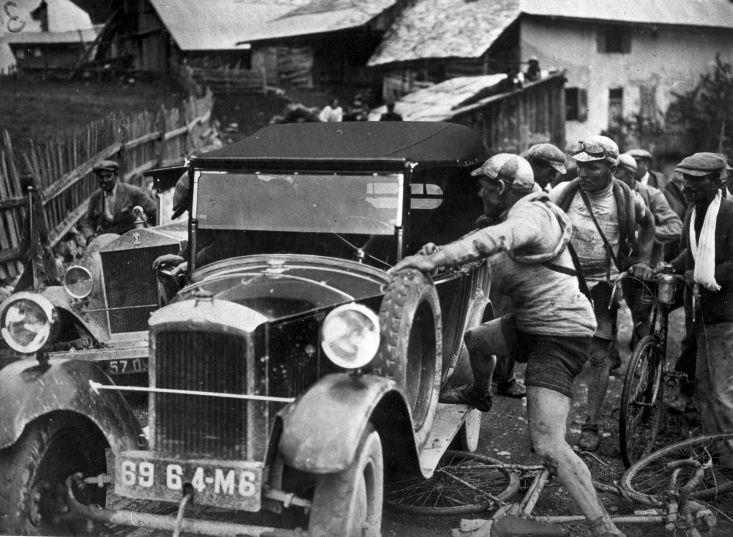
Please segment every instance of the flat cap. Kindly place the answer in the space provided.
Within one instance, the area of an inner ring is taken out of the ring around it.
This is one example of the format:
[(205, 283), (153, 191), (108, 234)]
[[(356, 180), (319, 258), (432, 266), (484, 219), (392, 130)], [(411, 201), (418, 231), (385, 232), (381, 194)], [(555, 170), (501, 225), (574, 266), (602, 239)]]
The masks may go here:
[(623, 167), (633, 172), (637, 172), (637, 165), (636, 161), (632, 155), (628, 152), (623, 154), (619, 155), (618, 160), (618, 165)]
[(118, 171), (120, 165), (116, 161), (108, 160), (100, 160), (93, 165), (92, 170), (93, 172), (104, 171)]
[(500, 153), (489, 158), (482, 166), (471, 173), (472, 176), (485, 176), (491, 179), (502, 180), (515, 190), (527, 190), (531, 189), (535, 186), (533, 171), (528, 161), (524, 158), (518, 155), (505, 153)]
[(530, 147), (527, 152), (528, 159), (533, 159), (546, 162), (554, 168), (557, 172), (564, 174), (566, 173), (565, 162), (566, 164), (565, 154), (558, 148), (552, 144), (548, 143), (539, 143)]
[(674, 170), (690, 176), (704, 176), (712, 173), (721, 171), (726, 169), (727, 162), (724, 156), (718, 153), (706, 152), (700, 152), (684, 158)]
[(586, 140), (576, 143), (572, 149), (572, 158), (579, 162), (586, 162), (602, 160), (608, 160), (611, 164), (616, 165), (618, 161), (619, 152), (617, 144), (610, 138), (600, 135), (588, 137)]
[(651, 160), (653, 158), (650, 152), (644, 149), (639, 148), (635, 148), (627, 151), (627, 153), (634, 158), (640, 158), (647, 159)]

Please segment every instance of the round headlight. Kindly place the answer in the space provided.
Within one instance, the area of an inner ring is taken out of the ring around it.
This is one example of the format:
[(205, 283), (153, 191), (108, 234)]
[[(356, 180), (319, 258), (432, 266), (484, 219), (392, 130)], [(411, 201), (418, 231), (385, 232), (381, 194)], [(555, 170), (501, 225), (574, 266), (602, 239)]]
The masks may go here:
[(325, 318), (321, 329), (322, 341), (321, 345), (328, 358), (339, 367), (350, 369), (362, 367), (371, 361), (376, 354), (380, 341), (379, 321), (377, 315), (371, 310), (365, 306), (351, 303), (340, 306), (331, 311)]
[(28, 292), (21, 292), (12, 295), (0, 305), (0, 331), (4, 340), (13, 349), (22, 353), (33, 353), (42, 348), (50, 340), (56, 320), (56, 310), (49, 300), (40, 295)]
[(78, 299), (86, 298), (93, 291), (93, 278), (91, 272), (84, 267), (76, 265), (68, 268), (65, 273), (63, 279), (63, 285), (67, 293), (72, 297)]

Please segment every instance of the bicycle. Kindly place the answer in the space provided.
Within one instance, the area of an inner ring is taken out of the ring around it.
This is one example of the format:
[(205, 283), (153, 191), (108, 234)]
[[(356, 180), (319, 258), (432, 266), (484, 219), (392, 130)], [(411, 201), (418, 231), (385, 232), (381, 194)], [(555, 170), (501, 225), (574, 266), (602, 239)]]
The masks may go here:
[(666, 362), (668, 326), (668, 316), (675, 303), (675, 298), (680, 285), (684, 285), (684, 279), (681, 275), (659, 274), (652, 280), (640, 280), (626, 273), (620, 276), (616, 284), (625, 278), (633, 278), (641, 282), (653, 302), (650, 333), (642, 337), (636, 345), (626, 372), (622, 390), (619, 423), (619, 435), (621, 458), (627, 468), (640, 459), (652, 452), (659, 429), (664, 404), (663, 399), (664, 387), (680, 383), (685, 375), (669, 369)]
[[(477, 454), (453, 451), (446, 453), (433, 477), (427, 481), (407, 478), (392, 483), (385, 489), (385, 507), (404, 512), (429, 515), (475, 514), (492, 508), (496, 509), (489, 519), (479, 518), (461, 520), (461, 528), (453, 531), (455, 537), (505, 537), (523, 535), (565, 536), (567, 531), (555, 525), (585, 521), (582, 515), (533, 515), (533, 511), (544, 488), (552, 476), (546, 466), (510, 464)], [(615, 524), (663, 524), (667, 531), (679, 537), (700, 537), (699, 527), (710, 528), (716, 525), (718, 514), (733, 523), (728, 513), (733, 512), (733, 473), (722, 468), (720, 462), (723, 454), (733, 446), (733, 433), (692, 438), (670, 445), (643, 458), (625, 472), (619, 485), (593, 484), (598, 491), (612, 493), (650, 508), (627, 515), (610, 516)], [(508, 501), (518, 490), (520, 481), (530, 482), (522, 499), (513, 503)]]

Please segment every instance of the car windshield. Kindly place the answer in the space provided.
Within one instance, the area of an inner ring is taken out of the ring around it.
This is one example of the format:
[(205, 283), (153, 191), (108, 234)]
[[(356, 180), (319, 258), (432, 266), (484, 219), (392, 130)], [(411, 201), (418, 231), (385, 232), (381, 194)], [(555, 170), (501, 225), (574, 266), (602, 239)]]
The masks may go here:
[(341, 174), (285, 174), (201, 172), (198, 183), (197, 206), (197, 218), (201, 229), (220, 229), (237, 230), (382, 235), (393, 235), (397, 226), (401, 225), (400, 174), (345, 175)]

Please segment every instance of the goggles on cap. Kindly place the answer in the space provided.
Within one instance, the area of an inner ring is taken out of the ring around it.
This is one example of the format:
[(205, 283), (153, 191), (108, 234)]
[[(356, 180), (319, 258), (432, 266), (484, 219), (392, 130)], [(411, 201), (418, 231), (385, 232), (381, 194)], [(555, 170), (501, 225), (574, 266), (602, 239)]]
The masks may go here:
[(613, 154), (607, 151), (600, 143), (596, 142), (587, 143), (580, 141), (573, 144), (570, 149), (571, 155), (576, 155), (583, 152), (591, 156), (599, 158), (606, 158), (608, 157), (615, 158)]

